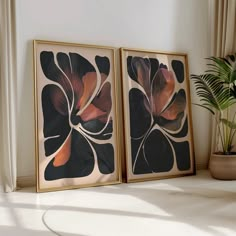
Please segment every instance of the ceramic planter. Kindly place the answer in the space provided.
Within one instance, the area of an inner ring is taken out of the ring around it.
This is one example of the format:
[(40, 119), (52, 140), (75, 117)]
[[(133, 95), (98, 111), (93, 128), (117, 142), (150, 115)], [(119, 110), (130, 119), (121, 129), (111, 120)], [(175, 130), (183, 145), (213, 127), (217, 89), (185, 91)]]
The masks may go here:
[(226, 155), (216, 154), (212, 154), (210, 159), (209, 166), (210, 172), (212, 176), (213, 177), (217, 179), (224, 180), (236, 180), (236, 155)]

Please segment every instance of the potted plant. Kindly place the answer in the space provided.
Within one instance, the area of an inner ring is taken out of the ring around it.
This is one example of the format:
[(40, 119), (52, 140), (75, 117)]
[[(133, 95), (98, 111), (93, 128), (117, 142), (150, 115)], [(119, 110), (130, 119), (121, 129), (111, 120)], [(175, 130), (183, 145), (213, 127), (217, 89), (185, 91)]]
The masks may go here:
[(196, 104), (210, 111), (213, 115), (215, 124), (213, 129), (213, 136), (212, 149), (209, 164), (210, 173), (214, 178), (221, 179), (236, 179), (236, 151), (235, 153), (234, 148), (236, 129), (236, 109), (234, 105), (236, 102), (236, 60), (235, 55), (230, 55), (224, 58), (214, 57), (207, 58), (208, 62), (208, 71), (207, 69), (203, 75), (191, 75), (191, 77), (194, 81), (196, 92), (200, 99), (201, 104)]

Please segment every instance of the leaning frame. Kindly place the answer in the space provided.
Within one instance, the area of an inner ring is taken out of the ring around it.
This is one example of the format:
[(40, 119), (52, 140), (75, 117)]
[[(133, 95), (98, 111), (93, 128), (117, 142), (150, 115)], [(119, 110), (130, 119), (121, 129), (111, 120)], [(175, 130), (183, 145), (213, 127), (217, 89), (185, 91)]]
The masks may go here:
[(71, 43), (34, 40), (34, 77), (35, 125), (35, 146), (36, 168), (36, 191), (41, 192), (61, 190), (77, 188), (113, 184), (121, 183), (121, 172), (119, 144), (120, 137), (117, 116), (117, 104), (116, 95), (117, 81), (115, 77), (115, 49), (110, 47)]
[(195, 174), (195, 166), (192, 127), (191, 106), (189, 84), (187, 55), (182, 53), (174, 53), (125, 48), (121, 48), (122, 87), (123, 93), (123, 109), (124, 117), (126, 158), (126, 178), (127, 182), (134, 182), (174, 177)]

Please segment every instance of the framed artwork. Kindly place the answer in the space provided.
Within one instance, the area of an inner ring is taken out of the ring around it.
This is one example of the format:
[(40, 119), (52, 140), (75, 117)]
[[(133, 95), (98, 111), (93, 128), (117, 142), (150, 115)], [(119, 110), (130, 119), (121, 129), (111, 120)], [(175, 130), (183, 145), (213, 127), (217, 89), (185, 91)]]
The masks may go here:
[(173, 177), (178, 176), (194, 174), (195, 168), (192, 131), (188, 74), (187, 55), (178, 53), (168, 53), (148, 51), (135, 49), (121, 48), (122, 79), (123, 93), (125, 133), (126, 159), (126, 166), (127, 182), (131, 182)]
[(119, 136), (117, 125), (116, 97), (115, 60), (114, 49), (112, 48), (78, 44), (34, 40), (34, 47), (35, 100), (35, 122), (36, 144), (36, 157), (37, 191), (39, 192), (112, 184), (121, 182), (120, 157), (118, 144)]

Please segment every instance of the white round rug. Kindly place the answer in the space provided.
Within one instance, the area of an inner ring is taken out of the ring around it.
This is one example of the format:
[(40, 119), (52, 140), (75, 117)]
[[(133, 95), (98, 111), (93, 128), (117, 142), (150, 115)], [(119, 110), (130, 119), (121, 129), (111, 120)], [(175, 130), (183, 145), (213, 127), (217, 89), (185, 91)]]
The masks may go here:
[(167, 181), (158, 182), (157, 181), (143, 183), (133, 184), (123, 184), (119, 185), (69, 191), (64, 203), (55, 206), (49, 209), (44, 215), (44, 224), (58, 235), (69, 236), (137, 236), (177, 235), (186, 236), (192, 235), (203, 236), (209, 236), (236, 235), (236, 227), (235, 223), (236, 215), (236, 193), (220, 189), (209, 188), (208, 184), (193, 187), (187, 186), (176, 187)]

